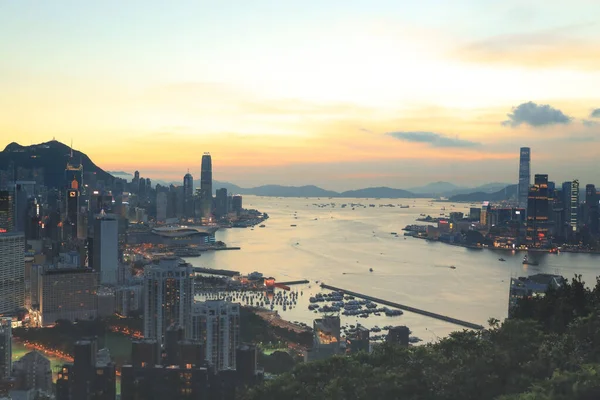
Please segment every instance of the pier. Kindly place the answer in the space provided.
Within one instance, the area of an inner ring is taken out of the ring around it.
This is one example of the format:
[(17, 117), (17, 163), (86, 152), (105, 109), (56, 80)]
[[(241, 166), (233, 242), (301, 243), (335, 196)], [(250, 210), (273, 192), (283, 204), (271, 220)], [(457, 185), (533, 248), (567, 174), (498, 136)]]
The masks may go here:
[(295, 281), (279, 282), (279, 284), (286, 285), (286, 286), (302, 284), (307, 284), (311, 282), (308, 280), (297, 280)]
[(241, 274), (237, 271), (219, 269), (215, 269), (199, 267), (193, 267), (193, 271), (196, 273), (202, 273), (215, 275), (219, 275), (232, 277)]
[(320, 286), (325, 289), (336, 291), (381, 304), (399, 309), (433, 318), (471, 329), (480, 330), (485, 328), (483, 326), (451, 317), (431, 312), (402, 304), (391, 302), (386, 300), (339, 288), (322, 283)]

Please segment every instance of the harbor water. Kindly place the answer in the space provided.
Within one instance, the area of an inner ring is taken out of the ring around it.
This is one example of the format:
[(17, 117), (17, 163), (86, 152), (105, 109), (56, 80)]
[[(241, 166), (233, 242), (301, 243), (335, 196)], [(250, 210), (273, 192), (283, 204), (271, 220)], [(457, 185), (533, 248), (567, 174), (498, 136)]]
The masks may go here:
[[(531, 255), (540, 265), (522, 265), (523, 253), (506, 251), (476, 250), (403, 236), (402, 228), (410, 224), (426, 224), (415, 221), (422, 213), (434, 217), (454, 211), (468, 213), (470, 204), (432, 202), (428, 199), (397, 199), (283, 198), (244, 196), (244, 207), (257, 209), (270, 215), (264, 227), (220, 229), (216, 237), (231, 246), (240, 246), (241, 250), (203, 253), (201, 257), (187, 259), (192, 265), (205, 267), (236, 270), (245, 273), (257, 271), (281, 281), (308, 279), (310, 284), (291, 287), (301, 292), (295, 307), (277, 308), (283, 319), (311, 324), (320, 314), (308, 310), (309, 298), (320, 291), (317, 281), (338, 287), (486, 326), (489, 318), (505, 319), (507, 313), (510, 278), (538, 273), (560, 274), (569, 278), (579, 273), (591, 285), (600, 272), (598, 255), (566, 253), (554, 254), (543, 253)], [(428, 342), (463, 328), (427, 317), (406, 312), (400, 317), (373, 316), (362, 318), (351, 316), (342, 319), (342, 323), (353, 324), (358, 322), (366, 326), (407, 325), (417, 336)]]

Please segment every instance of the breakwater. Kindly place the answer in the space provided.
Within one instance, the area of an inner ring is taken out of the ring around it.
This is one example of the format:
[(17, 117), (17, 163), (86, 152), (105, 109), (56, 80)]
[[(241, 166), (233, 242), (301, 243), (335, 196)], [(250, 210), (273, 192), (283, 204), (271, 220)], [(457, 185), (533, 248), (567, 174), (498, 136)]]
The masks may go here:
[(396, 308), (413, 313), (422, 315), (440, 320), (471, 329), (479, 330), (485, 328), (481, 325), (465, 321), (455, 318), (443, 315), (397, 303), (351, 291), (322, 283), (320, 286), (325, 289), (336, 291), (340, 292), (367, 300), (384, 305)]

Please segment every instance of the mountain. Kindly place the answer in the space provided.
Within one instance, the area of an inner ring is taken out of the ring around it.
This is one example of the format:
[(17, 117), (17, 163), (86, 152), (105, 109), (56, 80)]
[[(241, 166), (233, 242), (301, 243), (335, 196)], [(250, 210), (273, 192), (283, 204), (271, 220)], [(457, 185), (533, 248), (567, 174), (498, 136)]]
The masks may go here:
[(420, 187), (416, 187), (407, 189), (409, 191), (413, 193), (420, 194), (444, 194), (448, 192), (452, 192), (462, 188), (458, 186), (449, 182), (438, 181), (440, 182), (434, 182)]
[(375, 187), (369, 188), (346, 191), (339, 194), (340, 197), (353, 198), (415, 198), (420, 196), (408, 191), (401, 189), (395, 189), (387, 187)]
[[(14, 142), (9, 144), (0, 154), (0, 170), (8, 170), (12, 164), (16, 172), (18, 168), (31, 169), (43, 169), (45, 185), (50, 188), (63, 188), (70, 180), (65, 172), (65, 168), (71, 153), (70, 147), (56, 140), (34, 145), (24, 146)], [(106, 182), (110, 182), (114, 180), (113, 176), (94, 164), (86, 154), (73, 149), (73, 163), (77, 164), (81, 161), (84, 173), (96, 173), (96, 180), (101, 180)]]
[(481, 191), (465, 194), (460, 194), (450, 197), (449, 200), (453, 202), (471, 202), (494, 201), (498, 201), (507, 200), (511, 198), (516, 198), (517, 195), (518, 185), (510, 185), (500, 190), (490, 193), (485, 192)]

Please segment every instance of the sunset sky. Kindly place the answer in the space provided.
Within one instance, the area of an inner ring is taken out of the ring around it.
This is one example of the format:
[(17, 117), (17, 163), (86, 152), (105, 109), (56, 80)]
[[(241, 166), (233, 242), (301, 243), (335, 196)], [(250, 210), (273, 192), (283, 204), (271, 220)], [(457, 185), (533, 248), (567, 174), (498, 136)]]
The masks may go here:
[(180, 180), (188, 169), (198, 179), (202, 152), (209, 151), (213, 156), (214, 179), (246, 186), (265, 184), (313, 184), (337, 190), (381, 185), (404, 188), (444, 179), (458, 184), (517, 181), (518, 147), (532, 147), (532, 173), (548, 173), (556, 181), (578, 178), (584, 183), (597, 183), (600, 147), (600, 1), (596, 0), (447, 0), (191, 1), (124, 0), (82, 1), (0, 0), (0, 148), (14, 141), (25, 145), (58, 139), (88, 154), (98, 165), (107, 170), (140, 171), (144, 177)]

